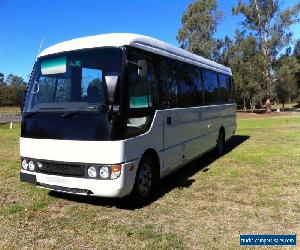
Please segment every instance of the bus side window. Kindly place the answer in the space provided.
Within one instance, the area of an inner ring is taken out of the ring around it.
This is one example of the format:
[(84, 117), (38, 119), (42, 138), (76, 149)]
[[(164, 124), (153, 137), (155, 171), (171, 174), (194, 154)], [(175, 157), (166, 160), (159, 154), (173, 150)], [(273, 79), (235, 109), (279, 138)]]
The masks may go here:
[(139, 76), (136, 66), (129, 66), (129, 104), (130, 108), (149, 108), (153, 107), (156, 102), (156, 91), (155, 80), (154, 67), (152, 59), (136, 53), (131, 53), (133, 54), (130, 59), (131, 61), (136, 63), (140, 60), (147, 60), (147, 75), (144, 77)]
[(229, 99), (230, 99), (228, 95), (228, 87), (229, 89), (230, 91), (230, 85), (228, 86), (228, 77), (222, 74), (219, 74), (219, 84), (220, 96), (221, 104), (224, 104), (229, 103)]
[(230, 93), (229, 97), (230, 95), (230, 103), (234, 103), (235, 101), (235, 87), (234, 80), (232, 76), (231, 76), (229, 77), (228, 78), (228, 84), (230, 84), (230, 88), (229, 89)]
[(203, 72), (204, 87), (205, 97), (205, 105), (216, 105), (220, 103), (219, 96), (219, 91), (217, 74), (214, 72), (210, 70), (206, 69), (204, 69)]
[(161, 89), (160, 100), (160, 104), (162, 108), (172, 108), (176, 107), (177, 103), (177, 94), (176, 75), (176, 71), (175, 64), (174, 60), (170, 59), (171, 58), (158, 57), (158, 81)]
[(152, 58), (140, 53), (133, 51), (130, 55), (129, 60), (137, 64), (139, 60), (146, 60), (147, 64), (147, 75), (142, 77), (138, 75), (137, 67), (133, 65), (129, 65), (128, 75), (129, 83), (128, 89), (129, 115), (127, 122), (127, 129), (126, 136), (129, 137), (137, 135), (146, 132), (152, 122), (152, 118), (147, 111), (156, 107), (157, 100), (156, 95), (156, 87), (154, 66)]
[(197, 94), (197, 99), (196, 103), (198, 107), (199, 106), (204, 105), (204, 98), (203, 85), (201, 77), (201, 72), (200, 68), (196, 67), (194, 67), (193, 74), (193, 79)]
[(196, 106), (196, 102), (197, 94), (195, 86), (192, 75), (193, 73), (193, 67), (185, 63), (181, 62), (177, 62), (176, 66), (177, 66), (176, 74), (177, 92), (177, 102), (178, 102), (177, 106), (180, 107), (189, 107)]

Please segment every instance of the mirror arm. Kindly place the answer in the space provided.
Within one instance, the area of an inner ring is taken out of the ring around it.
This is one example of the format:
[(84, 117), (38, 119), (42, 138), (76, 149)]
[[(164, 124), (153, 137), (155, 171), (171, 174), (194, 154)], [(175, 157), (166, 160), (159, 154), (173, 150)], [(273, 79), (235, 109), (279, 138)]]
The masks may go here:
[(108, 121), (117, 121), (118, 118), (120, 114), (119, 105), (109, 105), (108, 108)]
[(136, 66), (138, 69), (142, 70), (142, 68), (139, 64), (129, 60), (128, 59), (126, 63), (129, 64)]

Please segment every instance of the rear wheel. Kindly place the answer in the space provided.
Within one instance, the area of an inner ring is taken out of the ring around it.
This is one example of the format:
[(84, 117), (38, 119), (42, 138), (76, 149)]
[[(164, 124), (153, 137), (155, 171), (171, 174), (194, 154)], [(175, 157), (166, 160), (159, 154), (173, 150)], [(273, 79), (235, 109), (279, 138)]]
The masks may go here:
[(158, 173), (155, 162), (150, 158), (146, 157), (141, 160), (136, 175), (135, 182), (131, 196), (132, 200), (136, 203), (139, 204), (143, 204), (149, 202), (153, 198), (157, 184), (158, 180)]
[(218, 138), (217, 140), (217, 144), (215, 150), (217, 155), (219, 156), (224, 154), (225, 150), (225, 134), (223, 129), (222, 128), (219, 132)]

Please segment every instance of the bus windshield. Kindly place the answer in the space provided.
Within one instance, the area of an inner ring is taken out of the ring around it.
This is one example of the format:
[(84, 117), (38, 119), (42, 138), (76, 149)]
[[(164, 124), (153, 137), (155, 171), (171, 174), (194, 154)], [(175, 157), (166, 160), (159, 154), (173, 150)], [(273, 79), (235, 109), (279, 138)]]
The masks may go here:
[(40, 58), (36, 63), (29, 85), (29, 91), (25, 105), (24, 112), (52, 111), (67, 110), (71, 111), (76, 110), (90, 110), (99, 109), (105, 101), (105, 76), (110, 75), (120, 75), (121, 70), (122, 52), (120, 48), (103, 48), (101, 49), (94, 49), (82, 51), (75, 51)]

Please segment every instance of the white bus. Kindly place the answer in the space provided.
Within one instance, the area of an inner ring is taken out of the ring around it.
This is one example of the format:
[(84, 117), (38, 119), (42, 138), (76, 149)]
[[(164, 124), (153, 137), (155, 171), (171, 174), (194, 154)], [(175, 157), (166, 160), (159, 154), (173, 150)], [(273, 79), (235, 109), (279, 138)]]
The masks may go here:
[(159, 179), (165, 176), (208, 151), (215, 148), (221, 154), (224, 149), (225, 143), (236, 131), (236, 105), (234, 101), (234, 86), (231, 69), (153, 38), (141, 35), (121, 33), (90, 36), (60, 43), (43, 50), (34, 65), (23, 110), (20, 143), (20, 153), (21, 161), (20, 180), (51, 190), (77, 194), (107, 197), (123, 197), (131, 194), (136, 201), (148, 201), (153, 195)]

